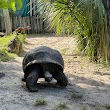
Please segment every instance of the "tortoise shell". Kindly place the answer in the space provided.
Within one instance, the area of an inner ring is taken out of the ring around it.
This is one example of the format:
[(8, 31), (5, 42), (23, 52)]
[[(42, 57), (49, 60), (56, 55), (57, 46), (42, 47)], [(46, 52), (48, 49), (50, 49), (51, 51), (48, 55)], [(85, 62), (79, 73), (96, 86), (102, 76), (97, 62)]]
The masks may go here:
[(45, 63), (46, 64), (51, 63), (55, 65), (56, 67), (57, 65), (60, 71), (61, 69), (62, 73), (64, 69), (64, 61), (62, 56), (59, 52), (59, 51), (56, 50), (46, 46), (42, 46), (38, 47), (29, 51), (29, 53), (28, 51), (24, 57), (22, 65), (23, 65), (23, 70), (25, 74), (29, 74), (28, 73), (31, 67), (32, 70), (32, 67), (36, 64), (41, 64)]

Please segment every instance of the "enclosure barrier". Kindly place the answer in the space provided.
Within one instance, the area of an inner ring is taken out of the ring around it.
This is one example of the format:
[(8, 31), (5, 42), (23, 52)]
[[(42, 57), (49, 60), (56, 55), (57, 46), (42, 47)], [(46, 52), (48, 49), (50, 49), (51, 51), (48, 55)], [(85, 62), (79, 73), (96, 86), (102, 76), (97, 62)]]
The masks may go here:
[[(23, 17), (17, 16), (13, 16), (15, 17), (11, 17), (12, 29), (13, 32), (16, 28), (21, 27), (25, 27), (30, 26), (31, 28), (31, 30), (28, 30), (28, 34), (32, 34), (47, 33), (51, 31), (49, 30), (47, 21), (44, 21), (44, 19), (40, 17), (33, 16)], [(4, 18), (2, 17), (0, 17), (0, 32), (5, 32)]]

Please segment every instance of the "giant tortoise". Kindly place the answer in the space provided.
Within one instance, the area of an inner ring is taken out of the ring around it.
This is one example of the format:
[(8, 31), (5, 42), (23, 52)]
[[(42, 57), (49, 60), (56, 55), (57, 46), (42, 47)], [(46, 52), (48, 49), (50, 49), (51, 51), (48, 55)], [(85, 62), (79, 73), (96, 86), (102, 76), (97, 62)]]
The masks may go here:
[(46, 83), (47, 82), (51, 82), (53, 78), (57, 80), (57, 84), (58, 84), (62, 87), (66, 87), (68, 83), (68, 82), (67, 78), (63, 72), (64, 68), (64, 61), (61, 55), (57, 50), (50, 48), (46, 46), (42, 46), (38, 47), (29, 51), (24, 57), (22, 65), (23, 66), (24, 76), (22, 79), (22, 81), (26, 82), (26, 85), (29, 90), (29, 91), (34, 92), (38, 90), (37, 86), (37, 82), (39, 78), (45, 78)]

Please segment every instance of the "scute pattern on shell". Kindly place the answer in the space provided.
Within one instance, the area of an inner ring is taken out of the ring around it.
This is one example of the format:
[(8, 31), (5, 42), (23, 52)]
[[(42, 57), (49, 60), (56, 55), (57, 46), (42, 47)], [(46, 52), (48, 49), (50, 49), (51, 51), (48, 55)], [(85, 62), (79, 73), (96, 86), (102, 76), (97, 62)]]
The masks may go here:
[(46, 46), (39, 46), (41, 47), (36, 47), (38, 48), (33, 49), (28, 52), (27, 53), (24, 58), (23, 60), (23, 64), (21, 65), (23, 65), (23, 69), (24, 73), (27, 73), (29, 67), (32, 66), (32, 65), (38, 63), (36, 64), (43, 63), (52, 63), (60, 67), (59, 68), (62, 72), (64, 68), (64, 61), (60, 53), (58, 53), (60, 52), (56, 50), (48, 47)]

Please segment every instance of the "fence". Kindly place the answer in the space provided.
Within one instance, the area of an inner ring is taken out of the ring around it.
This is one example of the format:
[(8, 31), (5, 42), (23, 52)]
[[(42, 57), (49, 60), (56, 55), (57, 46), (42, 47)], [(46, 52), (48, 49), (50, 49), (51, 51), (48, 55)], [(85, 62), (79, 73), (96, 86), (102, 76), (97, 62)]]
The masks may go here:
[[(11, 17), (12, 26), (12, 30), (13, 32), (16, 28), (21, 27), (25, 27), (30, 26), (31, 28), (32, 29), (28, 31), (29, 34), (33, 34), (44, 33), (51, 32), (49, 30), (47, 21), (43, 21), (43, 18), (41, 18), (34, 16), (23, 17), (17, 16), (13, 16), (15, 17)], [(0, 30), (1, 32), (5, 32), (4, 20), (3, 17), (0, 17)]]

